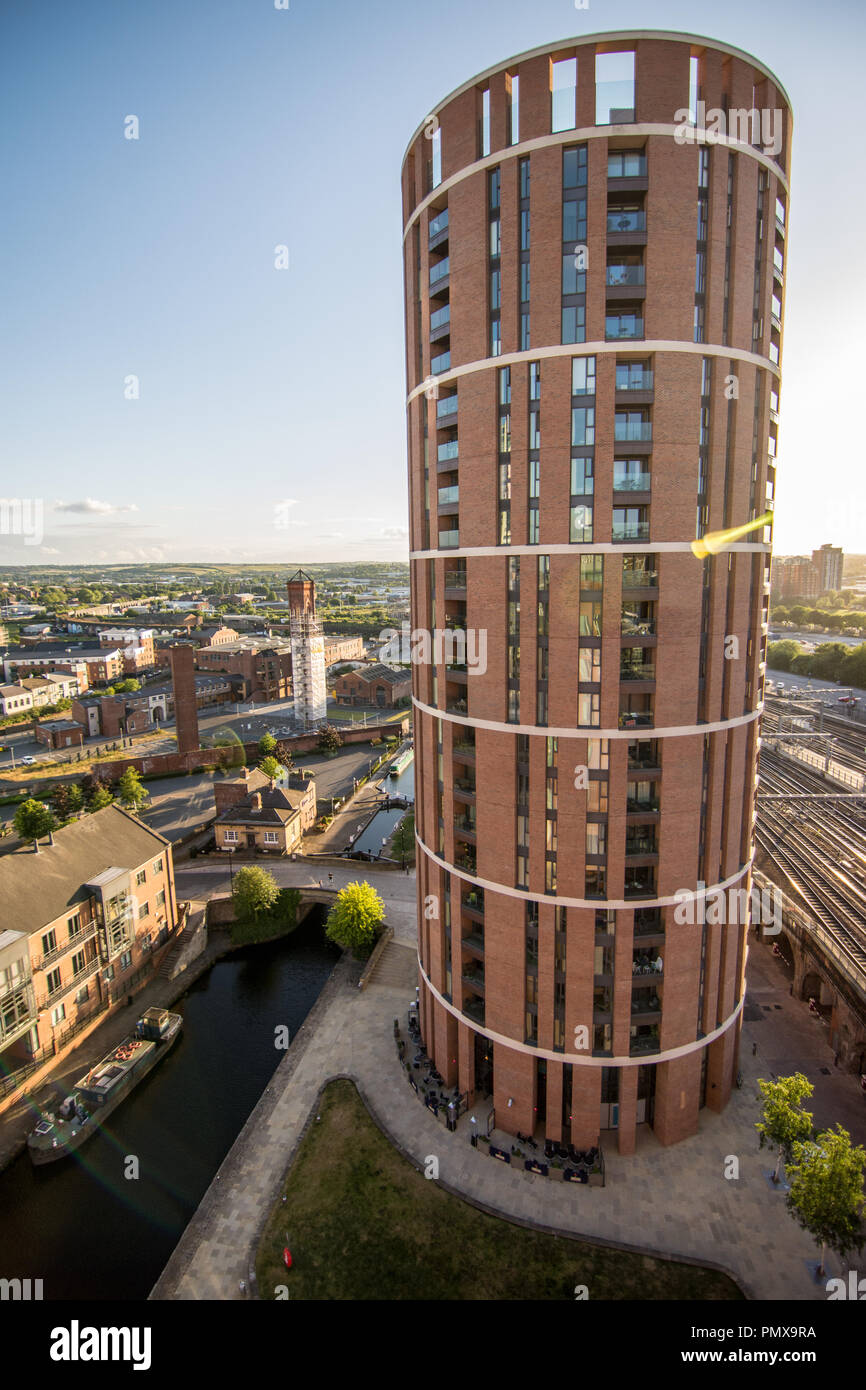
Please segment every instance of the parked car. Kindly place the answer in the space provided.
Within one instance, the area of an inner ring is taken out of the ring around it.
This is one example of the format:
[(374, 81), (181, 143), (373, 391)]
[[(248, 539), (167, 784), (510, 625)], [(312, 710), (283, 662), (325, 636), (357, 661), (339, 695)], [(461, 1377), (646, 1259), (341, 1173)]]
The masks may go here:
[(23, 766), (32, 765), (36, 763), (36, 758), (32, 756), (24, 756), (20, 761)]

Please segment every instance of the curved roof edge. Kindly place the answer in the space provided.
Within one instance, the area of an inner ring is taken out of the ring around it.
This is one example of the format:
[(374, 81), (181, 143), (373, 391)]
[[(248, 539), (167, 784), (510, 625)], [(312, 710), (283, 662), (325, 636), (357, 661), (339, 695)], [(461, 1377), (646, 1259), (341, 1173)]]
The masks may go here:
[(775, 73), (753, 54), (720, 40), (687, 32), (639, 29), (603, 31), (583, 36), (565, 37), (516, 54), (481, 71), (453, 90), (433, 106), (417, 125), (405, 148), (401, 164), (402, 170), (410, 150), (429, 119), (457, 97), (483, 80), (521, 61), (529, 60), (554, 50), (614, 39), (621, 40), (669, 40), (694, 43), (741, 58), (749, 62), (773, 81), (793, 114), (791, 99)]

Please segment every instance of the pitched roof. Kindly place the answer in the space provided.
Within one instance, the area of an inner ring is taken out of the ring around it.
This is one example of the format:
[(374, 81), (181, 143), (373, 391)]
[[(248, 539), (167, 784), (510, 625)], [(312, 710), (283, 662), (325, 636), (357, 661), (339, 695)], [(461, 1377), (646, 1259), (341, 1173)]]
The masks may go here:
[(379, 680), (392, 684), (396, 684), (411, 680), (411, 673), (406, 669), (397, 669), (391, 668), (381, 663), (375, 663), (369, 666), (357, 668), (350, 672), (346, 672), (346, 676), (358, 677), (367, 682)]
[(0, 856), (0, 902), (6, 905), (7, 925), (22, 932), (33, 933), (89, 897), (84, 885), (107, 868), (114, 866), (133, 869), (171, 848), (166, 839), (117, 806), (112, 805), (54, 832), (54, 845), (41, 841), (38, 855), (29, 845)]

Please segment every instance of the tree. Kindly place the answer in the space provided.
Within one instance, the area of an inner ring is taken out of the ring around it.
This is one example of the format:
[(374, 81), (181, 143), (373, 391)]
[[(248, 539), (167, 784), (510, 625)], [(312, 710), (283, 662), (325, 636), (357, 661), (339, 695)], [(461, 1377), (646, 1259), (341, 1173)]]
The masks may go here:
[(34, 851), (38, 853), (38, 839), (51, 833), (55, 827), (55, 820), (50, 810), (37, 800), (30, 798), (18, 807), (13, 818), (13, 824), (16, 832), (22, 840), (33, 842)]
[(283, 769), (275, 757), (265, 757), (258, 764), (259, 769), (268, 777), (275, 780), (282, 775)]
[(828, 1246), (843, 1259), (852, 1250), (860, 1251), (866, 1237), (863, 1221), (863, 1171), (866, 1164), (866, 1149), (852, 1146), (849, 1133), (838, 1124), (835, 1130), (822, 1131), (813, 1141), (794, 1143), (793, 1160), (789, 1170), (791, 1185), (786, 1204), (803, 1230), (807, 1230), (822, 1248), (818, 1275), (823, 1278), (825, 1253)]
[(318, 751), (327, 757), (333, 757), (342, 745), (343, 741), (342, 737), (338, 730), (327, 724), (321, 728), (317, 746)]
[(54, 814), (60, 822), (65, 822), (72, 818), (80, 809), (84, 799), (78, 785), (60, 782), (55, 785), (49, 795)]
[(758, 1084), (763, 1098), (763, 1119), (755, 1125), (760, 1135), (760, 1147), (767, 1145), (778, 1145), (778, 1155), (776, 1168), (772, 1176), (774, 1183), (778, 1182), (782, 1159), (789, 1160), (794, 1143), (804, 1141), (812, 1132), (812, 1114), (802, 1110), (802, 1102), (813, 1094), (814, 1087), (803, 1074), (798, 1072), (789, 1077), (781, 1077), (775, 1082), (759, 1080)]
[(129, 693), (136, 692), (141, 690), (141, 682), (136, 678), (129, 678), (116, 683), (114, 689), (116, 693)]
[(797, 626), (801, 626), (806, 620), (808, 610), (803, 605), (795, 605), (790, 608), (790, 620), (794, 622)]
[(128, 767), (121, 776), (118, 785), (118, 794), (122, 805), (136, 813), (142, 809), (150, 799), (148, 791), (142, 786), (140, 776), (134, 767)]
[(769, 670), (786, 672), (791, 670), (791, 663), (801, 652), (800, 644), (790, 638), (769, 644), (767, 650), (767, 666)]
[(271, 734), (267, 732), (260, 738), (258, 746), (261, 756), (266, 756), (274, 754), (277, 748), (277, 739)]
[(281, 764), (289, 772), (294, 765), (294, 758), (292, 746), (288, 740), (282, 739), (277, 741), (277, 745), (275, 751), (275, 755)]
[(274, 906), (279, 896), (280, 891), (277, 883), (272, 874), (260, 866), (253, 865), (243, 867), (235, 873), (232, 888), (232, 896), (236, 914), (240, 922), (255, 919), (259, 913)]
[(68, 801), (70, 814), (76, 814), (83, 808), (84, 802), (84, 794), (80, 784), (68, 784)]
[(340, 891), (329, 913), (326, 926), (326, 936), (338, 945), (351, 948), (356, 958), (363, 958), (370, 953), (377, 937), (379, 927), (385, 916), (384, 904), (378, 893), (367, 881), (351, 883)]
[(114, 799), (113, 795), (109, 789), (101, 783), (95, 786), (88, 799), (87, 804), (87, 808), (88, 813), (93, 813), (102, 809), (112, 804)]

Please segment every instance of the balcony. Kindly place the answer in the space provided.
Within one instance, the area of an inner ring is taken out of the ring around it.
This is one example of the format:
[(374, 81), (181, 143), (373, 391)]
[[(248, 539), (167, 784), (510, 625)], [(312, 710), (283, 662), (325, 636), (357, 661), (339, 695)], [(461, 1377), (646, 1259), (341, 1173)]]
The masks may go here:
[(447, 256), (430, 266), (429, 273), (429, 283), (431, 287), (441, 285), (441, 282), (447, 279), (450, 273), (450, 258)]
[(450, 304), (446, 304), (430, 314), (430, 344), (450, 335)]
[(462, 1013), (467, 1017), (483, 1027), (485, 1022), (485, 1007), (483, 998), (471, 998), (464, 1001)]
[(605, 282), (608, 288), (627, 287), (641, 287), (645, 285), (645, 267), (641, 265), (615, 263), (606, 265), (606, 273)]
[(483, 996), (485, 984), (484, 968), (481, 963), (475, 962), (473, 958), (470, 962), (463, 966), (461, 972), (461, 978), (464, 983)]
[(658, 855), (658, 842), (655, 827), (649, 827), (645, 829), (639, 828), (629, 829), (626, 836), (625, 853), (626, 857), (646, 857)]
[(654, 569), (632, 568), (634, 569), (624, 569), (622, 573), (622, 589), (632, 591), (637, 590), (658, 591), (658, 571)]
[(642, 210), (620, 208), (622, 209), (609, 209), (607, 215), (607, 233), (613, 234), (639, 232), (646, 233), (646, 212)]
[(644, 419), (633, 420), (617, 414), (614, 423), (614, 440), (621, 442), (652, 442), (652, 422)]
[(627, 766), (628, 770), (644, 771), (648, 769), (660, 770), (660, 762), (658, 744), (655, 740), (642, 740), (629, 743), (627, 753)]
[(636, 472), (617, 472), (615, 464), (614, 469), (613, 492), (624, 492), (649, 493), (651, 486), (651, 475), (648, 471)]
[(620, 663), (620, 680), (628, 682), (655, 682), (655, 664), (648, 662)]
[(621, 711), (618, 717), (618, 729), (623, 730), (635, 728), (652, 728), (654, 723), (654, 714), (651, 712), (627, 711)]
[(484, 935), (483, 930), (479, 932), (474, 931), (462, 937), (461, 945), (468, 950), (476, 952), (483, 956), (484, 952)]
[(652, 994), (647, 997), (646, 992), (642, 990), (639, 994), (633, 996), (631, 1004), (631, 1014), (634, 1021), (637, 1017), (648, 1019), (661, 1017), (661, 1000), (657, 994)]
[(631, 638), (656, 638), (656, 623), (653, 603), (637, 603), (631, 602), (628, 606), (623, 605), (621, 611), (621, 636)]
[(650, 937), (664, 938), (664, 926), (661, 916), (661, 909), (657, 907), (635, 908), (634, 915), (634, 936), (643, 938)]
[(0, 998), (0, 1047), (5, 1047), (13, 1042), (31, 1027), (38, 1017), (31, 980), (22, 976), (20, 981)]
[(647, 162), (645, 153), (637, 151), (617, 151), (608, 154), (608, 180), (623, 179), (646, 178), (647, 172)]
[(460, 741), (452, 744), (452, 755), (454, 759), (465, 763), (474, 766), (476, 761), (476, 750), (474, 742)]
[(633, 984), (642, 984), (651, 986), (653, 982), (660, 979), (663, 973), (663, 961), (660, 955), (645, 948), (633, 952)]
[(63, 943), (36, 960), (32, 967), (35, 970), (43, 970), (47, 969), (70, 951), (76, 950), (95, 937), (99, 929), (98, 922), (94, 919), (77, 934), (69, 938)]
[(612, 541), (616, 543), (627, 543), (631, 541), (642, 542), (650, 541), (650, 529), (648, 521), (628, 522), (620, 522), (614, 521), (612, 525)]
[(660, 1047), (660, 1039), (659, 1026), (655, 1024), (645, 1029), (636, 1028), (634, 1034), (630, 1039), (630, 1056), (638, 1056), (658, 1052)]
[(438, 544), (440, 549), (459, 548), (459, 529), (454, 528), (446, 531), (439, 531)]
[(459, 456), (459, 444), (457, 438), (438, 444), (437, 449), (437, 462), (440, 464), (453, 460), (458, 460)]
[(467, 586), (466, 571), (463, 569), (445, 570), (445, 598), (456, 598), (461, 595), (465, 595), (467, 591)]
[(653, 866), (643, 866), (638, 868), (626, 868), (624, 887), (624, 894), (625, 898), (656, 897), (656, 889), (655, 870)]
[(441, 513), (446, 507), (455, 507), (459, 502), (459, 485), (456, 484), (438, 488), (438, 505)]
[(450, 396), (441, 398), (436, 402), (436, 408), (437, 428), (451, 427), (456, 419), (458, 411), (458, 396), (455, 394)]
[(431, 359), (431, 374), (435, 375), (449, 371), (451, 366), (451, 356), (450, 349), (432, 358)]
[(446, 208), (430, 219), (428, 226), (428, 249), (433, 250), (447, 241), (449, 232), (449, 210)]
[(626, 803), (627, 814), (651, 814), (659, 812), (660, 803), (658, 797), (640, 798), (627, 796)]
[(631, 314), (605, 316), (605, 337), (607, 341), (624, 340), (638, 340), (644, 337), (644, 322), (643, 317)]
[(635, 369), (629, 364), (618, 364), (616, 368), (615, 389), (617, 393), (635, 393), (642, 392), (649, 393), (653, 391), (654, 381), (654, 374), (652, 370), (639, 368)]

